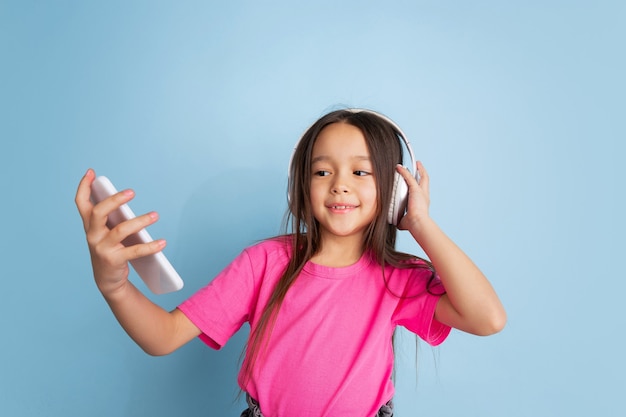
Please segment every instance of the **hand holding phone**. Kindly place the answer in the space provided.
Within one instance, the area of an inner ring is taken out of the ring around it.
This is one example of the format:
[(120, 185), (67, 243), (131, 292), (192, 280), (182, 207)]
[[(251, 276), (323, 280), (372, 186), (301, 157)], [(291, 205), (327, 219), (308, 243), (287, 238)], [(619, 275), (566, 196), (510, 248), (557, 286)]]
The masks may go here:
[[(179, 290), (183, 287), (184, 283), (179, 275), (162, 252), (129, 261), (139, 276), (153, 293), (158, 294), (162, 294)], [(104, 176), (99, 176), (93, 182), (91, 188), (91, 200), (95, 204), (118, 192), (109, 179)], [(109, 214), (107, 224), (110, 229), (122, 222), (131, 219), (135, 217), (135, 215), (127, 204), (124, 204), (117, 209)], [(141, 243), (146, 243), (154, 241), (145, 228), (139, 231), (139, 232), (129, 236), (122, 242), (126, 246), (130, 246)]]

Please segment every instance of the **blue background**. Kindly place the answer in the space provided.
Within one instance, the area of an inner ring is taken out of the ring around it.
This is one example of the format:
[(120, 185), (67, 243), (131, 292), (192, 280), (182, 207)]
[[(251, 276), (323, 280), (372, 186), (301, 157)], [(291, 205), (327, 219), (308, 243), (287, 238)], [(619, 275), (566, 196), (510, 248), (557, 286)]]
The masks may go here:
[[(245, 246), (279, 232), (284, 211), (287, 163), (293, 146), (304, 129), (320, 115), (339, 106), (369, 107), (386, 113), (402, 126), (431, 176), (431, 215), (486, 273), (501, 296), (510, 317), (506, 329), (496, 336), (481, 338), (456, 332), (438, 349), (419, 343), (417, 372), (414, 339), (406, 332), (399, 337), (396, 409), (399, 416), (624, 416), (626, 387), (623, 343), (625, 277), (620, 260), (624, 251), (623, 154), (626, 114), (625, 3), (617, 1), (357, 1), (294, 2), (0, 1), (0, 185), (2, 190), (0, 393), (0, 414), (8, 416), (108, 416), (237, 415), (243, 406), (235, 382), (245, 332), (236, 336), (221, 352), (214, 352), (196, 340), (166, 358), (147, 357), (121, 330), (93, 283), (83, 231), (73, 200), (76, 185), (88, 166), (110, 177), (119, 188), (133, 187), (138, 195), (131, 205), (137, 214), (157, 209), (162, 219), (150, 229), (152, 236), (168, 238), (166, 253), (186, 282), (181, 292), (151, 298), (169, 310), (207, 282)], [(419, 254), (419, 248), (403, 233), (399, 248)]]

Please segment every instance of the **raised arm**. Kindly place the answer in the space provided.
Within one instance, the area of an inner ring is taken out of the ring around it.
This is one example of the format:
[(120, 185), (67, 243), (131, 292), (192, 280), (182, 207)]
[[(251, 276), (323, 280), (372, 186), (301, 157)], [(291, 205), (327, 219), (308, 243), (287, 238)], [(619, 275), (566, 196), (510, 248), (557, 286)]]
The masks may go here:
[(501, 331), (506, 324), (506, 313), (495, 291), (485, 276), (466, 254), (444, 233), (429, 215), (429, 175), (419, 161), (417, 167), (420, 177), (419, 183), (406, 168), (399, 166), (398, 170), (408, 184), (409, 198), (407, 213), (400, 223), (399, 228), (409, 231), (416, 241), (422, 248), (434, 266), (446, 290), (446, 294), (440, 299), (434, 316), (438, 321), (467, 332), (478, 335), (489, 335)]
[(106, 225), (108, 214), (134, 197), (134, 191), (125, 190), (104, 200), (95, 206), (90, 202), (91, 185), (96, 176), (93, 170), (88, 170), (78, 186), (75, 202), (83, 222), (92, 263), (94, 279), (100, 291), (120, 324), (129, 335), (143, 350), (152, 355), (164, 355), (170, 353), (198, 335), (201, 331), (186, 318), (178, 309), (168, 312), (148, 299), (128, 280), (129, 268), (128, 264), (130, 260), (159, 252), (164, 248), (166, 243), (162, 240), (126, 247), (121, 243), (126, 237), (158, 221), (158, 215), (154, 212), (142, 215), (120, 224), (111, 230)]

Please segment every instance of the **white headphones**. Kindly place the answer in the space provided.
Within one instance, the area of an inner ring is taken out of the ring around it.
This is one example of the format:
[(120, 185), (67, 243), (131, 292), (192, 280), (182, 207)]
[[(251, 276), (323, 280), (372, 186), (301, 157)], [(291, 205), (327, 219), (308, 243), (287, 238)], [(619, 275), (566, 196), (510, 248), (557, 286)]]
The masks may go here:
[[(392, 195), (388, 213), (388, 223), (396, 226), (405, 214), (407, 205), (408, 195), (408, 187), (403, 177), (395, 171), (393, 184)], [(403, 143), (408, 152), (410, 160), (410, 164), (409, 169), (415, 178), (419, 178), (415, 168), (416, 162), (410, 143), (401, 129), (395, 122), (383, 114), (371, 110), (356, 108), (346, 110), (353, 113), (364, 113), (373, 115), (387, 122), (393, 129), (399, 139)], [(291, 188), (291, 180), (290, 175), (295, 151), (303, 137), (301, 137), (295, 147), (290, 159), (289, 165), (288, 192), (288, 199), (291, 200), (290, 192)]]

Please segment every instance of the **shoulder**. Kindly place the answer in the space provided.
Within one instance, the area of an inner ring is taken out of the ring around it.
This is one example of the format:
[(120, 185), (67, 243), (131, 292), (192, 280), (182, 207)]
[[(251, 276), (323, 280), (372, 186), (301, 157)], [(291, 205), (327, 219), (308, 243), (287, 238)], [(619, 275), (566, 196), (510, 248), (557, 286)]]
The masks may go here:
[(264, 277), (270, 275), (283, 272), (291, 257), (291, 242), (289, 236), (280, 236), (278, 237), (270, 238), (257, 243), (244, 249), (239, 258), (239, 262), (244, 262), (252, 273), (258, 278)]
[(281, 259), (288, 260), (291, 255), (291, 240), (290, 236), (279, 236), (264, 240), (251, 246), (247, 247), (244, 251), (252, 260), (259, 260), (263, 259), (276, 261)]
[(423, 259), (416, 256), (413, 256), (400, 260), (396, 264), (388, 266), (394, 271), (402, 276), (416, 278), (433, 278), (436, 276), (434, 268), (430, 263)]
[(393, 265), (387, 264), (384, 272), (388, 289), (394, 293), (401, 293), (405, 296), (413, 296), (419, 294), (429, 293), (432, 295), (440, 295), (444, 292), (438, 277), (432, 265), (426, 261), (417, 257), (404, 259)]

